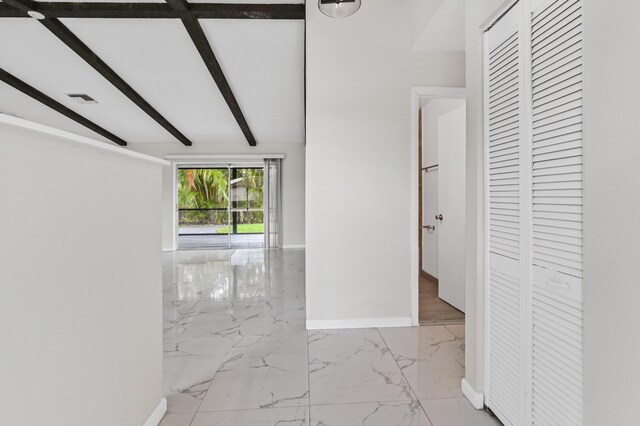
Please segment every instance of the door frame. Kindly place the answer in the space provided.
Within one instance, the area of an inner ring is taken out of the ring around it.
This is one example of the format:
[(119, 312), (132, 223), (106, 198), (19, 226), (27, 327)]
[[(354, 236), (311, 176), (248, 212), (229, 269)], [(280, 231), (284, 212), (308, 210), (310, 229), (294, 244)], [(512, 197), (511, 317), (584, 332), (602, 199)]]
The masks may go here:
[(423, 101), (432, 99), (453, 98), (466, 99), (466, 95), (465, 88), (457, 87), (413, 87), (411, 91), (411, 172), (411, 198), (410, 231), (411, 257), (410, 261), (411, 307), (412, 326), (419, 326), (419, 282), (420, 266), (419, 257), (420, 247), (419, 247), (420, 219), (418, 214), (419, 210), (419, 180), (422, 172), (419, 168), (419, 147), (418, 142), (419, 110)]

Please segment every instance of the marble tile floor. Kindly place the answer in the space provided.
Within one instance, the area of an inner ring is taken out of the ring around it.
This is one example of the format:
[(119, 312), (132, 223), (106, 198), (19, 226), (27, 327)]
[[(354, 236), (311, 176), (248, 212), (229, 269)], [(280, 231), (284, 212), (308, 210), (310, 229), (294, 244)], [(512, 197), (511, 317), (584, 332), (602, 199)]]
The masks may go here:
[(460, 392), (460, 382), (464, 374), (464, 325), (440, 325), (409, 328), (363, 329), (306, 331), (305, 326), (304, 250), (282, 250), (181, 251), (164, 254), (164, 391), (168, 401), (168, 410), (161, 426), (226, 426), (259, 425), (349, 426), (354, 425), (479, 426), (500, 425), (498, 421), (482, 411), (475, 411)]

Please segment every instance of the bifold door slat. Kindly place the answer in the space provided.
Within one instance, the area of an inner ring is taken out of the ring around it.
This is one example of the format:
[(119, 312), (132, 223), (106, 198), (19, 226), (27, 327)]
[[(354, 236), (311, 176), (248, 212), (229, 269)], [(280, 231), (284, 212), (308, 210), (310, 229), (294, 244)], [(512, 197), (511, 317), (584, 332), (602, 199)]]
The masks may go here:
[(500, 82), (496, 87), (491, 89), (492, 95), (490, 99), (489, 105), (492, 107), (496, 107), (503, 104), (511, 102), (517, 95), (517, 84), (515, 87), (513, 84), (513, 78), (509, 76), (509, 78)]
[(494, 62), (499, 59), (499, 55), (505, 52), (505, 49), (508, 49), (513, 46), (517, 44), (517, 40), (518, 34), (512, 34), (492, 49), (489, 55), (490, 60), (490, 64)]
[(570, 79), (579, 77), (581, 80), (582, 72), (582, 65), (579, 61), (575, 61), (556, 67), (553, 72), (546, 72), (544, 77), (536, 79), (536, 83), (535, 88), (538, 90), (544, 90)]
[(547, 33), (552, 26), (555, 31), (559, 30), (558, 29), (556, 24), (567, 19), (567, 17), (581, 11), (581, 8), (578, 0), (573, 0), (573, 1), (559, 6), (555, 11), (552, 18), (544, 21), (544, 23), (535, 26), (535, 30), (532, 30), (532, 40), (534, 40), (543, 34)]
[(562, 47), (564, 45), (570, 45), (573, 39), (581, 35), (582, 29), (582, 21), (580, 17), (566, 26), (557, 34), (553, 34), (552, 37), (543, 40), (536, 43), (532, 43), (532, 59), (535, 61), (545, 54), (554, 49)]
[(582, 17), (582, 10), (579, 5), (574, 5), (566, 8), (552, 19), (547, 21), (542, 25), (538, 26), (532, 33), (532, 37), (531, 39), (533, 44), (537, 43), (538, 41), (547, 39), (558, 33), (565, 28), (572, 25), (576, 20)]
[(579, 0), (574, 0), (566, 2), (549, 2), (549, 4), (534, 13), (531, 20), (532, 28), (538, 28), (542, 20), (549, 17), (550, 15), (560, 13), (568, 7), (569, 7), (573, 4), (581, 2)]
[(581, 105), (577, 105), (573, 108), (569, 109), (564, 109), (560, 111), (554, 111), (546, 116), (542, 117), (534, 117), (533, 122), (533, 127), (534, 131), (541, 127), (551, 124), (559, 122), (566, 119), (571, 118), (582, 115), (582, 109)]
[(533, 102), (534, 106), (542, 106), (551, 104), (553, 102), (563, 99), (567, 96), (574, 94), (581, 91), (581, 82), (577, 82), (571, 85), (564, 86), (548, 93), (540, 94), (534, 90), (534, 100)]
[(551, 141), (556, 143), (548, 143), (546, 144), (540, 143), (533, 147), (533, 155), (540, 155), (552, 152), (561, 151), (568, 149), (581, 148), (582, 144), (581, 138), (576, 138), (578, 139), (558, 141), (557, 140)]
[(537, 238), (533, 239), (533, 246), (547, 247), (560, 250), (567, 252), (578, 254), (582, 255), (582, 246), (579, 244), (563, 242), (552, 240), (545, 239), (546, 235), (541, 235)]
[(485, 84), (487, 99), (485, 118), (487, 125), (486, 167), (488, 198), (488, 245), (489, 255), (496, 263), (490, 263), (488, 289), (489, 319), (487, 341), (491, 348), (489, 361), (488, 388), (488, 403), (506, 425), (514, 425), (518, 423), (521, 361), (519, 318), (521, 314), (520, 303), (520, 282), (517, 271), (521, 248), (521, 215), (520, 211), (521, 191), (521, 151), (522, 135), (521, 122), (523, 83), (521, 41), (517, 23), (510, 21), (509, 28), (500, 29), (494, 28), (487, 35), (489, 42), (489, 51)]
[(572, 158), (577, 157), (582, 157), (582, 147), (580, 146), (572, 148), (567, 148), (563, 146), (557, 147), (553, 150), (546, 150), (546, 152), (534, 151), (534, 155), (536, 159), (536, 162), (543, 162), (552, 160), (557, 159)]
[(539, 105), (534, 112), (533, 116), (535, 120), (535, 118), (542, 114), (549, 114), (555, 109), (561, 109), (565, 105), (572, 103), (572, 104), (579, 103), (580, 106), (582, 106), (582, 95), (581, 91), (577, 91), (567, 96), (563, 99), (559, 99), (548, 103), (544, 105)]
[[(544, 365), (551, 371), (563, 377), (566, 377), (568, 381), (576, 385), (580, 383), (581, 379), (581, 375), (580, 371), (573, 368), (575, 366), (570, 366), (567, 368), (566, 364), (553, 349), (550, 349), (542, 343), (534, 344), (533, 349), (534, 355), (538, 360), (545, 363)], [(539, 314), (536, 318), (540, 318)]]
[(576, 292), (565, 295), (545, 287), (544, 275), (557, 280), (578, 280), (568, 286), (581, 286), (582, 270), (582, 202), (583, 185), (582, 164), (582, 0), (556, 0), (534, 13), (531, 20), (532, 122), (532, 263), (534, 270), (534, 288), (532, 302), (532, 334), (531, 423), (543, 425), (579, 426), (583, 423), (582, 402), (582, 306), (580, 300), (573, 300)]
[(582, 57), (581, 44), (576, 41), (570, 40), (569, 43), (557, 47), (540, 56), (535, 64), (532, 68), (532, 79), (537, 80), (541, 78), (551, 78), (557, 75), (558, 72), (564, 69), (569, 69), (582, 64)]

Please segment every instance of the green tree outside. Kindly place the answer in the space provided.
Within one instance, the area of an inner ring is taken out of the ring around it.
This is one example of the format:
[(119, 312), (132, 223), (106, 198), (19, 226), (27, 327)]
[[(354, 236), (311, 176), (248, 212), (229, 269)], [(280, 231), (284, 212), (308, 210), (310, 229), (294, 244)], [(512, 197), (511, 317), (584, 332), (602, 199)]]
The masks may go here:
[[(228, 169), (178, 169), (178, 196), (179, 222), (180, 226), (191, 225), (227, 225), (227, 209), (230, 202), (232, 209), (236, 210), (233, 214), (236, 225), (235, 232), (240, 233), (261, 233), (263, 228), (263, 169), (232, 169), (231, 194), (229, 194), (229, 180)], [(218, 229), (218, 233), (227, 233), (228, 229)], [(187, 210), (189, 209), (205, 209), (203, 210)]]

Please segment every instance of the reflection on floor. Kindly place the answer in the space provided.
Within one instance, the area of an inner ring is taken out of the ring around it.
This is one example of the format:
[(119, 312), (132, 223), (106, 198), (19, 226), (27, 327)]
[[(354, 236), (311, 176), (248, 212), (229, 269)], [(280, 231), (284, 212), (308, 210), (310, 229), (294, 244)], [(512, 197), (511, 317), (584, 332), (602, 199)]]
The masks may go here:
[(255, 248), (262, 248), (264, 244), (264, 234), (234, 234), (229, 236), (228, 234), (221, 234), (219, 235), (179, 235), (178, 240), (178, 250), (185, 250), (208, 249), (229, 249), (229, 247), (236, 249)]
[(310, 331), (305, 330), (304, 250), (242, 250), (238, 251), (188, 251), (165, 254), (164, 285), (165, 394), (168, 400), (168, 413), (162, 421), (161, 426), (320, 425), (360, 425), (481, 426), (499, 424), (486, 413), (474, 410), (460, 392), (460, 381), (464, 374), (464, 329), (462, 325), (405, 328)]
[(438, 285), (437, 281), (428, 278), (420, 274), (419, 291), (419, 320), (420, 324), (464, 324), (465, 315), (461, 312), (438, 297)]

